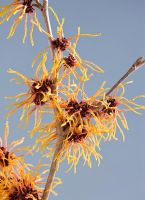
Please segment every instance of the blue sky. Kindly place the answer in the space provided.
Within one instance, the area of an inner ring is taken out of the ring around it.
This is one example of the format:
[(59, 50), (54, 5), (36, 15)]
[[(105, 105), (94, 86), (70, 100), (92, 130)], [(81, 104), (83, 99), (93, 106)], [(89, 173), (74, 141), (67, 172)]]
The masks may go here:
[[(65, 18), (65, 23), (64, 30), (67, 37), (76, 34), (78, 26), (81, 26), (81, 33), (93, 33), (100, 32), (104, 35), (98, 38), (81, 38), (78, 45), (78, 51), (83, 58), (93, 61), (104, 68), (105, 74), (96, 74), (87, 86), (86, 92), (90, 95), (98, 88), (103, 81), (107, 81), (107, 86), (111, 87), (137, 58), (145, 55), (145, 11), (144, 13), (145, 4), (145, 0), (109, 0), (111, 1), (103, 0), (75, 0), (71, 1), (63, 0), (50, 0), (50, 4), (60, 16)], [(126, 139), (124, 143), (121, 139), (118, 141), (113, 141), (109, 143), (102, 143), (101, 154), (103, 155), (103, 159), (99, 168), (94, 160), (92, 170), (87, 167), (83, 167), (81, 162), (78, 166), (77, 174), (75, 175), (71, 172), (66, 175), (67, 163), (62, 164), (57, 175), (62, 178), (63, 182), (56, 190), (59, 194), (57, 198), (53, 196), (49, 199), (78, 200), (98, 200), (127, 200), (131, 199), (134, 200), (138, 199), (143, 200), (145, 197), (145, 143), (145, 111), (140, 117), (132, 113), (127, 114), (128, 123), (130, 128), (129, 131), (125, 131)], [(1, 100), (0, 109), (0, 135), (3, 135), (4, 124), (8, 106), (10, 102), (2, 97), (17, 94), (21, 87), (9, 81), (13, 76), (9, 75), (6, 70), (11, 67), (31, 77), (34, 71), (31, 67), (31, 63), (40, 50), (44, 49), (47, 45), (47, 39), (36, 30), (34, 38), (35, 46), (31, 47), (28, 38), (25, 45), (22, 44), (23, 26), (19, 26), (13, 38), (6, 41), (9, 27), (12, 21), (11, 21), (0, 26), (0, 77), (1, 91), (0, 96)], [(144, 67), (131, 75), (128, 80), (134, 80), (133, 84), (129, 85), (126, 90), (126, 97), (130, 97), (145, 93), (145, 69)], [(27, 131), (32, 127), (28, 126), (26, 130), (17, 127), (20, 112), (16, 112), (10, 119), (10, 130), (11, 134), (9, 138), (10, 140), (26, 136), (26, 143), (33, 143), (28, 137)], [(51, 14), (52, 26), (55, 33), (55, 22)], [(39, 159), (36, 153), (33, 159), (34, 163)], [(28, 161), (33, 160), (30, 157)]]

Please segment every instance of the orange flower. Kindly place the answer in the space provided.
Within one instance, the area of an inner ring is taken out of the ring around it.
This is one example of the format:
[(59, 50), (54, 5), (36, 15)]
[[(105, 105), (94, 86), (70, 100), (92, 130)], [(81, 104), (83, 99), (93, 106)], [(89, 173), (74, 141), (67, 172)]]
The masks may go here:
[(22, 168), (21, 170), (19, 173), (19, 174), (10, 173), (9, 176), (2, 175), (3, 178), (2, 179), (0, 183), (0, 186), (1, 200), (19, 200), (28, 199), (35, 200), (39, 200), (41, 199), (40, 196), (42, 192), (42, 189), (37, 186), (37, 181), (38, 177), (33, 175), (29, 172), (26, 173)]
[[(37, 146), (38, 150), (42, 150), (44, 152), (48, 149), (48, 153), (45, 154), (46, 156), (51, 158), (55, 149), (58, 144), (58, 141), (60, 137), (63, 139), (63, 143), (61, 152), (57, 155), (57, 159), (60, 159), (60, 162), (66, 159), (70, 165), (70, 170), (73, 166), (76, 173), (76, 167), (81, 156), (84, 160), (84, 163), (87, 163), (90, 168), (91, 166), (91, 156), (94, 156), (96, 160), (99, 164), (102, 157), (98, 151), (100, 148), (100, 143), (105, 134), (108, 130), (100, 123), (96, 116), (95, 117), (98, 122), (97, 124), (93, 123), (90, 119), (94, 116), (90, 103), (95, 101), (96, 96), (101, 96), (104, 91), (103, 84), (100, 88), (92, 98), (85, 99), (79, 103), (76, 99), (79, 90), (74, 90), (71, 94), (67, 94), (68, 101), (61, 104), (54, 104), (58, 110), (57, 117), (56, 115), (54, 121), (41, 127), (36, 131), (41, 133), (36, 140), (35, 147)], [(61, 124), (60, 125), (63, 135), (59, 135), (56, 131), (57, 124)]]
[[(130, 100), (124, 97), (125, 87), (124, 89), (125, 84), (119, 86), (115, 94), (110, 96), (106, 96), (106, 90), (103, 83), (99, 90), (91, 97), (87, 97), (83, 90), (76, 86), (76, 88), (69, 93), (69, 90), (64, 90), (64, 94), (66, 95), (67, 101), (63, 100), (63, 102), (59, 104), (55, 104), (56, 108), (58, 109), (58, 113), (53, 123), (45, 125), (39, 129), (40, 135), (36, 141), (37, 148), (45, 151), (47, 148), (48, 152), (44, 155), (51, 158), (55, 149), (58, 144), (59, 138), (61, 137), (63, 141), (62, 149), (57, 156), (57, 159), (60, 159), (60, 162), (66, 159), (70, 165), (70, 170), (73, 166), (76, 173), (76, 167), (81, 157), (84, 159), (84, 163), (87, 163), (91, 168), (91, 156), (94, 156), (97, 161), (100, 162), (101, 156), (98, 151), (99, 150), (101, 141), (107, 141), (113, 139), (117, 139), (116, 133), (117, 127), (122, 135), (124, 140), (124, 134), (120, 124), (125, 128), (128, 129), (127, 121), (125, 117), (124, 113), (130, 111), (134, 112), (138, 114), (138, 110), (145, 109), (145, 107), (135, 102), (136, 99), (144, 97), (143, 95), (134, 98)], [(60, 124), (63, 135), (59, 135), (56, 131), (56, 123)], [(118, 94), (118, 91), (121, 87), (124, 90)], [(83, 100), (79, 101), (80, 96), (79, 93), (82, 95)]]
[[(0, 172), (0, 188), (1, 200), (28, 200), (26, 199), (33, 200), (41, 200), (41, 197), (43, 193), (43, 187), (45, 183), (44, 179), (46, 179), (46, 177), (44, 176), (48, 170), (48, 169), (42, 172), (44, 173), (40, 173), (40, 169), (41, 165), (39, 162), (38, 166), (31, 169), (26, 170), (24, 165), (21, 168), (17, 173), (11, 172), (8, 174), (6, 174), (2, 172)], [(54, 190), (54, 189), (57, 185), (61, 184), (61, 179), (55, 177), (52, 185), (50, 191), (52, 193), (55, 195), (57, 194)], [(36, 170), (37, 167), (37, 172)]]
[[(35, 121), (36, 119), (35, 125), (37, 125), (40, 123), (42, 114), (46, 107), (52, 107), (53, 101), (55, 101), (57, 97), (55, 96), (56, 85), (57, 82), (57, 85), (61, 84), (61, 80), (57, 80), (55, 77), (55, 71), (53, 74), (53, 66), (52, 68), (50, 74), (46, 68), (47, 55), (45, 54), (44, 53), (42, 61), (39, 63), (35, 73), (35, 77), (32, 79), (29, 78), (14, 70), (10, 69), (7, 71), (12, 74), (15, 74), (19, 77), (13, 80), (21, 79), (22, 80), (22, 84), (25, 84), (28, 88), (28, 92), (21, 93), (15, 96), (8, 98), (15, 98), (16, 102), (11, 104), (11, 107), (15, 107), (9, 113), (9, 115), (13, 113), (18, 109), (22, 107), (23, 109), (20, 119), (21, 123), (24, 119), (25, 120), (27, 125), (30, 116), (34, 111), (35, 113)], [(42, 68), (42, 72), (39, 76), (39, 73)]]
[[(145, 106), (139, 104), (135, 102), (137, 99), (141, 98), (145, 98), (145, 96), (143, 95), (137, 96), (131, 99), (128, 99), (124, 97), (125, 91), (125, 85), (129, 83), (124, 83), (126, 84), (120, 84), (114, 93), (110, 96), (104, 96), (102, 100), (99, 105), (100, 105), (100, 109), (96, 109), (96, 116), (100, 119), (101, 123), (107, 127), (109, 131), (107, 135), (106, 140), (117, 139), (116, 130), (118, 129), (122, 135), (124, 141), (125, 138), (122, 127), (128, 130), (128, 126), (127, 121), (125, 115), (125, 113), (130, 112), (132, 112), (136, 114), (142, 114), (137, 110), (141, 110), (145, 109)], [(122, 89), (122, 92), (119, 91)]]
[(11, 38), (14, 34), (16, 30), (17, 27), (23, 19), (25, 16), (24, 27), (24, 31), (23, 42), (24, 44), (27, 34), (28, 30), (27, 29), (28, 14), (30, 17), (31, 28), (30, 29), (30, 40), (33, 47), (34, 43), (33, 38), (34, 25), (33, 21), (39, 23), (37, 18), (35, 8), (35, 4), (33, 4), (33, 0), (13, 0), (12, 3), (9, 4), (4, 6), (0, 6), (0, 17), (4, 18), (0, 21), (0, 24), (4, 23), (4, 22), (9, 20), (12, 17), (17, 14), (19, 15), (15, 18), (15, 19), (12, 25), (11, 26), (10, 31), (8, 35), (7, 39)]
[[(63, 111), (60, 111), (62, 112), (66, 119), (66, 123), (75, 119), (77, 121), (83, 125), (83, 119), (90, 121), (93, 117), (95, 119), (96, 125), (97, 126), (100, 128), (101, 124), (98, 119), (95, 112), (97, 112), (94, 110), (98, 109), (98, 108), (97, 104), (99, 103), (101, 98), (105, 95), (107, 89), (104, 88), (105, 81), (96, 92), (95, 94), (90, 97), (87, 96), (84, 91), (84, 87), (80, 88), (80, 84), (78, 85), (73, 84), (74, 89), (70, 89), (72, 88), (72, 84), (71, 83), (68, 87), (68, 89), (64, 90), (64, 95), (65, 95), (63, 102), (59, 104), (61, 105), (55, 105), (59, 108), (57, 109), (63, 109)], [(67, 100), (65, 100), (66, 97)]]
[[(63, 28), (64, 23), (64, 19), (63, 18), (61, 22), (52, 7), (49, 7), (50, 10), (53, 14), (58, 24), (57, 29), (57, 35), (58, 36), (54, 37), (45, 32), (42, 27), (41, 27), (36, 23), (33, 24), (37, 25), (41, 30), (41, 31), (48, 35), (51, 41), (51, 45), (42, 51), (36, 58), (34, 62), (36, 62), (41, 55), (43, 53), (47, 51), (48, 51), (49, 48), (52, 48), (54, 51), (54, 59), (56, 59), (59, 61), (58, 70), (62, 69), (62, 71), (61, 72), (63, 77), (67, 77), (72, 73), (76, 79), (78, 79), (82, 81), (84, 80), (88, 80), (89, 78), (87, 74), (87, 70), (90, 69), (101, 73), (103, 72), (102, 68), (92, 62), (85, 60), (81, 59), (79, 55), (76, 51), (76, 47), (80, 36), (87, 36), (94, 37), (102, 35), (100, 33), (94, 34), (81, 34), (80, 31), (80, 27), (78, 27), (78, 33), (74, 36), (68, 38), (64, 37)], [(83, 73), (83, 76), (81, 76), (76, 72), (77, 67), (81, 72), (82, 75)], [(69, 53), (69, 54), (63, 57), (63, 53), (65, 53), (65, 51)], [(87, 67), (88, 69), (85, 68)]]
[[(81, 158), (83, 158), (84, 162), (84, 164), (87, 164), (90, 168), (92, 164), (91, 159), (92, 155), (98, 163), (99, 164), (102, 157), (99, 152), (101, 139), (103, 138), (103, 135), (106, 130), (102, 129), (100, 129), (93, 124), (92, 123), (88, 123), (86, 122), (83, 126), (77, 122), (72, 122), (71, 125), (66, 124), (62, 124), (62, 130), (64, 134), (64, 136), (62, 136), (63, 143), (62, 148), (58, 155), (57, 155), (56, 159), (59, 159), (59, 163), (66, 159), (68, 163), (70, 166), (68, 170), (68, 171), (72, 168), (74, 167), (74, 171), (76, 174), (76, 168), (78, 163)], [(36, 139), (35, 148), (37, 145), (37, 149), (42, 151), (44, 156), (48, 158), (52, 159), (53, 154), (57, 145), (59, 144), (58, 142), (58, 138), (60, 137), (54, 129), (55, 127), (56, 129), (56, 125), (54, 122), (54, 127), (50, 127), (50, 124), (47, 124), (42, 127), (38, 130), (36, 131), (40, 132), (40, 136)], [(57, 119), (57, 123), (60, 123), (60, 115)]]
[(23, 161), (22, 154), (21, 156), (17, 156), (16, 153), (20, 151), (26, 150), (27, 151), (29, 150), (28, 147), (20, 148), (15, 148), (19, 145), (23, 143), (24, 139), (25, 138), (19, 139), (21, 140), (16, 140), (12, 142), (9, 145), (7, 142), (8, 137), (9, 133), (9, 127), (8, 122), (7, 120), (5, 127), (4, 135), (4, 139), (3, 141), (1, 137), (0, 140), (0, 169), (3, 171), (8, 172), (12, 171), (17, 168), (17, 169), (20, 168)]

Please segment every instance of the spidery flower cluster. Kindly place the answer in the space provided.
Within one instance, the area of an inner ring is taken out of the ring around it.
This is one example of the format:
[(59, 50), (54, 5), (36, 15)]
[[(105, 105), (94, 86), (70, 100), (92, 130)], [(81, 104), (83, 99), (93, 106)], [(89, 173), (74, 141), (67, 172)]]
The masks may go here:
[[(108, 89), (104, 81), (100, 87), (92, 96), (88, 96), (86, 92), (86, 82), (90, 80), (92, 76), (95, 72), (100, 73), (104, 72), (102, 68), (91, 61), (81, 58), (77, 50), (78, 41), (80, 37), (100, 37), (101, 33), (91, 34), (82, 34), (79, 26), (76, 35), (68, 37), (64, 33), (63, 29), (64, 23), (64, 19), (60, 20), (52, 7), (45, 8), (47, 1), (43, 1), (43, 5), (40, 1), (34, 0), (13, 0), (10, 4), (0, 6), (0, 25), (12, 18), (14, 20), (12, 24), (7, 39), (13, 36), (19, 24), (24, 20), (24, 29), (23, 44), (29, 31), (32, 46), (34, 46), (33, 33), (35, 27), (48, 38), (50, 44), (37, 55), (33, 61), (32, 66), (35, 71), (31, 78), (11, 68), (7, 72), (16, 76), (13, 80), (18, 84), (23, 84), (26, 90), (6, 98), (15, 100), (10, 105), (10, 110), (7, 117), (9, 117), (21, 108), (20, 125), (24, 123), (25, 128), (30, 120), (30, 116), (33, 116), (33, 127), (29, 134), (32, 138), (36, 132), (37, 134), (33, 148), (24, 147), (16, 149), (16, 147), (22, 143), (25, 138), (15, 141), (7, 145), (8, 129), (8, 123), (6, 123), (4, 141), (0, 140), (0, 190), (3, 200), (41, 200), (46, 200), (47, 196), (49, 192), (56, 193), (52, 190), (62, 181), (58, 178), (54, 177), (56, 171), (62, 161), (67, 160), (69, 166), (68, 171), (73, 168), (76, 174), (78, 161), (82, 158), (85, 164), (91, 167), (93, 162), (91, 160), (93, 156), (99, 165), (102, 158), (100, 151), (102, 143), (116, 140), (120, 137), (118, 133), (122, 135), (123, 141), (125, 138), (124, 129), (128, 129), (126, 114), (128, 112), (139, 114), (141, 110), (145, 109), (145, 106), (138, 104), (137, 99), (145, 97), (144, 95), (137, 96), (130, 99), (125, 98), (125, 91), (129, 82), (125, 83), (121, 81), (116, 84), (112, 91)], [(36, 170), (30, 169), (24, 162), (23, 155), (36, 150), (42, 152), (44, 157), (47, 157), (52, 162), (45, 189), (41, 188), (39, 184), (44, 185), (43, 176), (49, 171), (44, 169), (43, 174), (39, 175), (40, 163)], [(47, 9), (52, 13), (57, 22), (56, 35), (52, 35), (50, 26), (47, 22), (48, 18), (46, 11)], [(46, 27), (45, 29), (37, 16), (38, 10), (43, 15)], [(17, 152), (22, 150), (27, 152), (18, 157)], [(28, 19), (31, 26), (28, 32)], [(52, 121), (49, 120), (51, 114)]]
[[(5, 127), (4, 135), (4, 139), (0, 138), (0, 192), (1, 196), (0, 199), (3, 200), (28, 200), (26, 199), (35, 200), (40, 200), (42, 195), (43, 190), (43, 186), (45, 182), (46, 177), (45, 174), (48, 170), (43, 170), (43, 173), (40, 172), (40, 168), (41, 169), (43, 165), (39, 162), (37, 167), (29, 167), (32, 165), (28, 164), (25, 164), (24, 160), (24, 156), (32, 154), (30, 147), (17, 147), (20, 145), (24, 142), (24, 138), (17, 140), (12, 141), (9, 145), (8, 143), (9, 129), (9, 125), (7, 120)], [(55, 194), (57, 194), (53, 189), (59, 184), (61, 183), (61, 179), (60, 179), (56, 177), (55, 178), (54, 182), (51, 188), (51, 192)]]

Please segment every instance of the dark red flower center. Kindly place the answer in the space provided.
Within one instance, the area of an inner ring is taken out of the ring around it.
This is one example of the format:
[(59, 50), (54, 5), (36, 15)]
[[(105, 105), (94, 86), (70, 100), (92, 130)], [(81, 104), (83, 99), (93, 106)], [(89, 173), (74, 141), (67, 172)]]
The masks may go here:
[(64, 109), (69, 113), (67, 114), (71, 115), (75, 113), (78, 113), (79, 112), (81, 116), (82, 117), (86, 117), (90, 114), (89, 110), (90, 112), (90, 105), (88, 105), (88, 103), (84, 101), (78, 102), (74, 100), (73, 100), (68, 103), (66, 108)]
[(70, 66), (68, 67), (73, 67), (77, 65), (77, 61), (73, 55), (69, 54), (69, 56), (64, 58), (65, 64), (63, 64), (67, 67)]
[(61, 38), (57, 38), (53, 40), (52, 41), (51, 43), (53, 48), (56, 49), (60, 49), (61, 51), (65, 51), (70, 45), (70, 44), (69, 40), (63, 37), (64, 38), (59, 39)]
[(83, 128), (81, 133), (77, 134), (79, 133), (73, 132), (73, 134), (71, 133), (69, 133), (68, 137), (68, 141), (71, 142), (79, 143), (80, 142), (86, 138), (87, 136), (87, 130), (84, 128)]
[(34, 9), (32, 3), (33, 0), (23, 0), (23, 5), (27, 7), (26, 8), (25, 13), (33, 13)]
[(113, 98), (109, 97), (111, 98), (107, 99), (108, 108), (107, 109), (104, 105), (103, 112), (104, 112), (108, 114), (109, 116), (111, 113), (115, 113), (116, 111), (116, 109), (119, 103), (118, 104), (118, 100), (117, 102), (115, 98)]
[(43, 82), (37, 81), (32, 84), (32, 89), (31, 87), (32, 94), (35, 94), (35, 97), (33, 101), (36, 105), (44, 105), (46, 102), (43, 101), (44, 95), (48, 93), (46, 92), (50, 91), (52, 94), (54, 90), (54, 85), (55, 85), (53, 80), (49, 79), (44, 79), (46, 80), (41, 81)]
[(12, 153), (11, 155), (9, 151), (6, 151), (8, 150), (4, 147), (0, 147), (0, 165), (4, 167), (10, 166), (9, 165), (9, 159), (14, 159), (14, 156), (13, 158)]
[(109, 105), (109, 107), (115, 107), (119, 104), (118, 103), (115, 98), (111, 98), (107, 100), (107, 102)]
[[(35, 189), (30, 186), (26, 186), (24, 185), (23, 187), (19, 188), (19, 189), (15, 187), (13, 190), (13, 192), (9, 195), (9, 199), (7, 200), (33, 200), (34, 198), (38, 200), (40, 200), (40, 198), (36, 189)], [(34, 197), (29, 197), (28, 199), (28, 195), (32, 195)]]

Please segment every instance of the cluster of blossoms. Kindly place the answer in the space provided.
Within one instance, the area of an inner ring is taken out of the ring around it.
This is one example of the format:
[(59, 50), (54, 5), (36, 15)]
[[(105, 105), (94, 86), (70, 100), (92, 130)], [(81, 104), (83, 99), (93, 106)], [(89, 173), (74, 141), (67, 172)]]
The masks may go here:
[[(53, 122), (44, 125), (37, 129), (40, 133), (40, 135), (37, 139), (35, 145), (44, 152), (47, 149), (46, 157), (51, 157), (55, 149), (58, 144), (58, 138), (60, 137), (57, 133), (56, 128), (58, 123), (60, 123), (63, 135), (62, 139), (63, 143), (63, 147), (61, 153), (58, 154), (58, 158), (60, 159), (60, 162), (66, 159), (70, 165), (69, 171), (73, 166), (76, 173), (76, 167), (81, 156), (84, 160), (84, 163), (87, 163), (91, 168), (91, 156), (94, 156), (99, 165), (101, 157), (100, 151), (100, 143), (103, 141), (117, 140), (118, 136), (117, 131), (119, 130), (122, 136), (123, 140), (125, 139), (123, 128), (128, 129), (127, 119), (126, 121), (125, 113), (129, 112), (133, 112), (139, 114), (138, 110), (145, 109), (145, 107), (141, 105), (136, 103), (135, 100), (144, 96), (135, 97), (129, 100), (124, 97), (124, 84), (119, 87), (123, 89), (123, 92), (115, 93), (110, 96), (105, 96), (106, 90), (103, 83), (100, 88), (94, 95), (90, 97), (84, 96), (84, 91), (77, 87), (71, 93), (67, 94), (67, 100), (65, 99), (61, 102), (56, 104), (56, 108), (58, 109), (58, 113), (55, 117)], [(81, 101), (77, 100), (82, 96), (79, 93), (83, 94)], [(49, 144), (51, 148), (47, 148)]]
[[(44, 183), (45, 175), (44, 177), (39, 173), (40, 171), (41, 164), (39, 163), (37, 167), (32, 167), (30, 168), (29, 164), (25, 164), (24, 161), (24, 156), (28, 155), (28, 154), (32, 153), (29, 147), (24, 147), (18, 148), (18, 146), (22, 144), (24, 140), (24, 138), (23, 138), (19, 140), (12, 141), (9, 145), (7, 142), (8, 137), (9, 133), (9, 127), (8, 122), (6, 122), (4, 134), (4, 139), (3, 141), (1, 137), (0, 139), (0, 192), (1, 196), (0, 199), (3, 200), (40, 200), (42, 195), (43, 189), (41, 185), (43, 186), (45, 182)], [(57, 185), (61, 183), (61, 181), (59, 178), (55, 178), (54, 183), (51, 189), (52, 193), (56, 194), (53, 190)], [(48, 171), (49, 170), (47, 170), (43, 172), (43, 176)], [(21, 152), (21, 155), (15, 155), (19, 153), (17, 152)]]
[(29, 199), (34, 200), (39, 200), (40, 194), (40, 189), (36, 187), (36, 176), (32, 175), (28, 170), (26, 171), (27, 167), (24, 163), (23, 157), (21, 157), (25, 154), (17, 156), (16, 153), (20, 151), (24, 151), (24, 150), (28, 152), (28, 148), (18, 148), (17, 146), (23, 143), (24, 138), (21, 139), (16, 141), (11, 142), (11, 144), (7, 144), (7, 140), (9, 133), (8, 121), (5, 126), (4, 139), (3, 141), (0, 137), (0, 189), (1, 199), (4, 200), (14, 200), (18, 199), (19, 200), (21, 199), (25, 200), (29, 198)]
[[(138, 109), (143, 109), (145, 107), (134, 102), (134, 99), (129, 100), (124, 97), (125, 86), (121, 84), (118, 86), (117, 90), (122, 89), (122, 93), (117, 92), (110, 96), (106, 96), (107, 92), (103, 83), (99, 90), (91, 97), (87, 97), (84, 90), (84, 84), (89, 78), (87, 67), (92, 70), (103, 73), (103, 71), (99, 66), (89, 61), (83, 60), (76, 51), (77, 42), (80, 36), (98, 36), (101, 34), (81, 34), (79, 27), (77, 35), (69, 38), (64, 38), (63, 28), (64, 20), (60, 21), (57, 15), (51, 7), (48, 9), (50, 9), (54, 15), (58, 23), (57, 32), (57, 37), (55, 38), (51, 37), (51, 45), (40, 53), (33, 62), (33, 66), (40, 59), (33, 79), (30, 79), (15, 70), (9, 69), (8, 72), (17, 75), (18, 79), (22, 79), (22, 81), (28, 88), (28, 92), (18, 94), (11, 98), (16, 98), (16, 102), (12, 104), (13, 109), (8, 113), (11, 114), (21, 107), (23, 108), (22, 114), (20, 118), (21, 122), (25, 120), (27, 125), (30, 115), (35, 111), (35, 120), (34, 127), (31, 133), (33, 135), (35, 131), (41, 132), (39, 137), (38, 137), (34, 146), (38, 146), (38, 149), (46, 150), (48, 148), (49, 152), (45, 155), (51, 157), (55, 147), (58, 143), (59, 136), (56, 130), (59, 123), (62, 131), (63, 148), (59, 156), (60, 160), (64, 160), (66, 158), (76, 170), (76, 166), (80, 158), (83, 157), (85, 162), (87, 162), (90, 167), (92, 154), (99, 163), (102, 157), (99, 152), (100, 146), (100, 142), (103, 140), (117, 139), (116, 131), (117, 127), (120, 131), (124, 140), (124, 134), (121, 125), (126, 129), (128, 129), (127, 122), (125, 116), (125, 112), (130, 111), (137, 112)], [(42, 115), (50, 108), (54, 109), (57, 111), (53, 121), (51, 123), (44, 125), (41, 124)], [(49, 48), (53, 48), (53, 61), (52, 66), (49, 70), (46, 66), (47, 64), (47, 52)], [(76, 78), (77, 84), (71, 84), (70, 79), (71, 73)], [(47, 147), (53, 143), (52, 149), (51, 150)], [(67, 79), (69, 84), (63, 84)], [(119, 106), (123, 106), (125, 108), (119, 108)], [(74, 42), (70, 41), (74, 39)], [(80, 70), (81, 73), (77, 72)]]
[[(27, 92), (23, 92), (12, 97), (6, 97), (10, 99), (14, 98), (15, 102), (10, 105), (11, 109), (8, 116), (12, 114), (18, 109), (22, 108), (22, 113), (20, 117), (20, 123), (25, 122), (26, 126), (32, 113), (35, 115), (34, 126), (31, 132), (31, 137), (36, 132), (40, 133), (35, 142), (33, 149), (37, 149), (42, 151), (46, 157), (52, 159), (55, 149), (61, 144), (60, 150), (56, 155), (55, 159), (59, 160), (59, 163), (66, 159), (70, 165), (69, 170), (73, 168), (76, 173), (76, 167), (81, 157), (85, 162), (90, 168), (92, 164), (91, 159), (92, 155), (99, 164), (102, 157), (100, 153), (100, 145), (102, 141), (109, 141), (118, 138), (117, 131), (119, 130), (124, 140), (123, 128), (128, 129), (125, 113), (130, 111), (139, 114), (138, 110), (145, 109), (145, 107), (135, 102), (139, 98), (145, 97), (140, 96), (129, 99), (125, 98), (125, 84), (120, 84), (113, 93), (109, 94), (107, 88), (105, 88), (105, 83), (89, 98), (85, 92), (85, 82), (90, 79), (89, 70), (101, 73), (103, 72), (102, 68), (90, 61), (85, 60), (81, 58), (76, 50), (77, 44), (80, 36), (100, 36), (100, 34), (81, 34), (79, 27), (76, 35), (68, 38), (64, 37), (63, 28), (64, 20), (60, 21), (57, 15), (51, 7), (48, 8), (53, 14), (56, 19), (58, 24), (57, 31), (57, 36), (54, 38), (51, 34), (46, 32), (41, 26), (37, 18), (35, 9), (38, 8), (43, 12), (43, 7), (38, 1), (30, 0), (14, 0), (11, 4), (4, 6), (0, 6), (0, 17), (4, 17), (0, 22), (8, 21), (14, 14), (19, 14), (14, 21), (11, 27), (8, 39), (14, 34), (18, 24), (19, 24), (25, 16), (25, 27), (23, 41), (25, 41), (27, 33), (27, 16), (30, 15), (31, 30), (30, 31), (30, 37), (32, 45), (35, 45), (32, 38), (34, 26), (47, 35), (51, 43), (48, 47), (41, 52), (39, 54), (33, 62), (33, 67), (39, 61), (33, 78), (30, 78), (12, 69), (7, 70), (9, 73), (17, 75), (16, 82), (25, 84), (27, 88)], [(34, 175), (30, 170), (27, 174), (25, 169), (22, 170), (24, 164), (22, 159), (13, 153), (13, 148), (22, 143), (23, 139), (19, 141), (13, 142), (9, 146), (9, 150), (7, 144), (8, 128), (6, 127), (4, 143), (0, 139), (0, 168), (2, 169), (0, 175), (0, 192), (3, 196), (3, 200), (12, 200), (16, 199), (24, 200), (28, 199), (33, 200), (39, 200), (42, 194), (42, 189), (38, 187), (41, 177), (37, 174)], [(52, 108), (55, 114), (52, 122), (46, 124), (42, 124), (43, 113), (49, 113)], [(53, 58), (50, 70), (47, 65), (47, 53), (51, 49)], [(51, 189), (51, 190), (61, 181), (57, 179)], [(76, 83), (71, 81), (71, 77), (75, 79)], [(17, 165), (17, 171), (14, 169)], [(4, 171), (9, 172), (4, 174)]]

